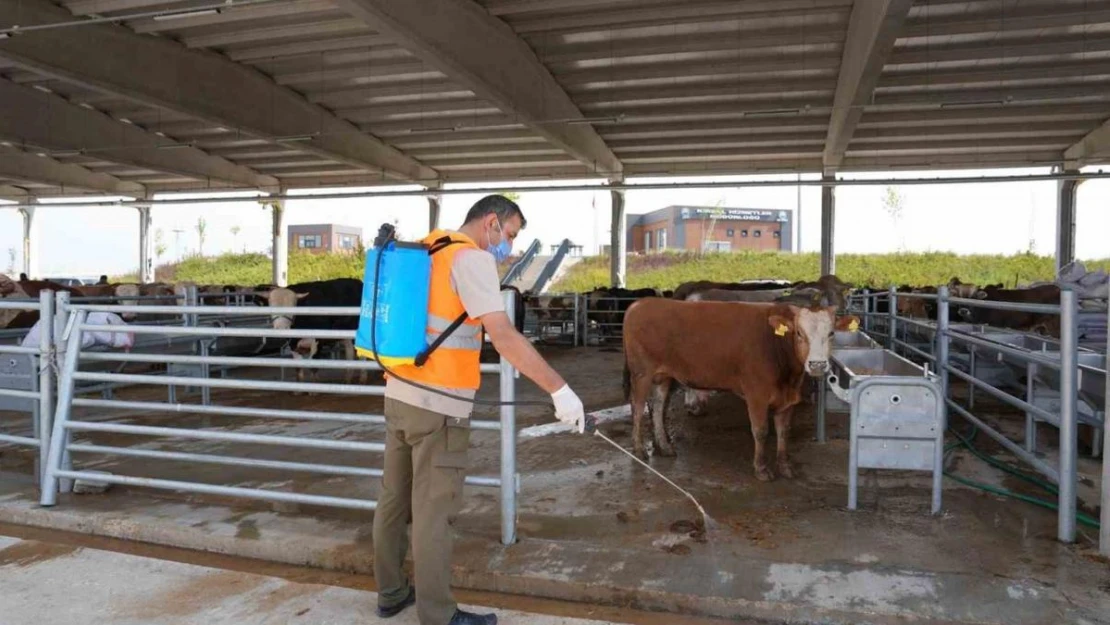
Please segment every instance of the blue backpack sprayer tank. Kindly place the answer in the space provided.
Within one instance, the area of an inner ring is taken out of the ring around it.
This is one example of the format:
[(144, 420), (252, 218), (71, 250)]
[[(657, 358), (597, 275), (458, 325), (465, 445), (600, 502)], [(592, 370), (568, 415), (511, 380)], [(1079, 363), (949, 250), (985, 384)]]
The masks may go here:
[[(391, 367), (403, 365), (423, 366), (429, 357), (468, 317), (463, 312), (430, 346), (427, 342), (428, 303), (431, 289), (431, 256), (456, 242), (445, 236), (428, 246), (422, 242), (402, 242), (397, 240), (394, 225), (386, 223), (382, 225), (366, 258), (359, 323), (355, 339), (357, 355), (373, 360), (389, 375), (417, 388), (457, 400), (462, 398), (407, 379), (393, 371)], [(514, 405), (550, 406), (549, 402), (522, 400), (507, 402), (473, 399), (470, 403), (489, 406)]]

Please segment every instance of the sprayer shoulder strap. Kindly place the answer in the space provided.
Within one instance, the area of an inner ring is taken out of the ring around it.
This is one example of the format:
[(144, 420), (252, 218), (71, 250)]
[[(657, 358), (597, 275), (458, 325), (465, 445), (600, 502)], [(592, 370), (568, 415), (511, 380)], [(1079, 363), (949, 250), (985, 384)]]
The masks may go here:
[(460, 241), (453, 240), (448, 236), (444, 236), (432, 242), (428, 249), (429, 256), (433, 255), (451, 245), (463, 243)]
[[(468, 317), (467, 313), (463, 312), (442, 332), (438, 335), (436, 339), (421, 352), (417, 356), (414, 364), (419, 367), (424, 365), (432, 353), (444, 342), (465, 322)], [(448, 236), (444, 236), (432, 242), (428, 250), (429, 255), (433, 255), (447, 247), (454, 244), (459, 244), (462, 242), (453, 240)]]

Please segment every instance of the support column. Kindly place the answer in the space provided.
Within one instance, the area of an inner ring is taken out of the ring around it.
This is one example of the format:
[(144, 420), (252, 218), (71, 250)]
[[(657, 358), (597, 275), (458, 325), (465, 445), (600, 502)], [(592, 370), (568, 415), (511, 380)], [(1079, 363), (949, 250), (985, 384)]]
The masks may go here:
[(439, 226), (441, 210), (442, 196), (440, 195), (429, 195), (427, 197), (429, 210), (429, 232), (436, 230)]
[(155, 269), (154, 264), (153, 241), (151, 234), (152, 216), (152, 205), (137, 205), (139, 216), (139, 283), (144, 284), (150, 284), (155, 282)]
[[(1076, 214), (1077, 200), (1077, 190), (1081, 180), (1062, 180), (1058, 182), (1057, 205), (1057, 226), (1056, 249), (1056, 272), (1058, 276), (1060, 270), (1075, 259)], [(1073, 170), (1068, 170), (1063, 173), (1078, 173)]]
[[(821, 221), (821, 233), (820, 260), (821, 275), (835, 274), (835, 256), (834, 237), (835, 215), (835, 186), (822, 186)], [(825, 175), (823, 181), (835, 181), (835, 175)]]
[(611, 287), (626, 287), (626, 236), (627, 224), (625, 206), (625, 190), (610, 189), (612, 208), (611, 235), (610, 253), (611, 257)]
[[(288, 285), (288, 240), (286, 222), (285, 200), (268, 200), (272, 213), (272, 281), (274, 285), (283, 287)], [(285, 192), (283, 188), (280, 192), (283, 196)]]
[[(19, 209), (22, 219), (23, 230), (22, 247), (22, 273), (26, 274), (30, 279), (37, 279), (39, 275), (37, 259), (37, 250), (35, 244), (37, 231), (34, 220), (36, 207), (25, 207)], [(30, 197), (27, 202), (37, 203), (37, 198)]]

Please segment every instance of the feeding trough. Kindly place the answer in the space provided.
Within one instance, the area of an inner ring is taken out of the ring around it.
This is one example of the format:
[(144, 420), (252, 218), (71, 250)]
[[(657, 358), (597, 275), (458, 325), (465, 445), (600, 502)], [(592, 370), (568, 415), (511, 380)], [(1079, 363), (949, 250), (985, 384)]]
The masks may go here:
[(888, 350), (876, 347), (868, 349), (834, 349), (831, 358), (828, 383), (834, 394), (843, 401), (850, 401), (853, 388), (864, 379), (875, 376), (920, 378), (926, 376), (925, 369), (902, 357)]
[(849, 509), (856, 509), (858, 502), (858, 469), (887, 469), (931, 471), (933, 475), (932, 512), (938, 514), (941, 504), (941, 485), (944, 425), (944, 401), (937, 378), (925, 369), (887, 349), (834, 349), (831, 359), (831, 372), (826, 381), (834, 395), (850, 405)]

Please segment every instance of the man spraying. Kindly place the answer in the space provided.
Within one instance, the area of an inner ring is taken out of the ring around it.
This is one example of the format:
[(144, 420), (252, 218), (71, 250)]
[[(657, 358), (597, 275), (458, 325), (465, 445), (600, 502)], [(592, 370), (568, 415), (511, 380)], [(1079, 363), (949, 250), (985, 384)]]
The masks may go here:
[[(373, 533), (375, 574), (379, 588), (378, 616), (389, 619), (415, 603), (421, 625), (496, 625), (496, 616), (472, 614), (459, 609), (450, 591), (452, 536), (449, 520), (460, 509), (470, 436), (469, 419), (480, 380), (480, 356), (483, 328), (499, 354), (553, 397), (556, 417), (582, 433), (586, 426), (582, 401), (516, 329), (504, 309), (496, 265), (509, 257), (513, 241), (527, 223), (518, 204), (500, 195), (488, 195), (473, 205), (458, 231), (435, 230), (423, 240), (428, 246), (448, 236), (452, 243), (433, 254), (428, 312), (428, 339), (433, 340), (465, 312), (466, 320), (443, 341), (422, 366), (404, 365), (391, 368), (385, 390), (386, 446), (381, 492), (374, 518)], [(416, 587), (401, 568), (408, 548), (407, 527), (411, 518)]]

